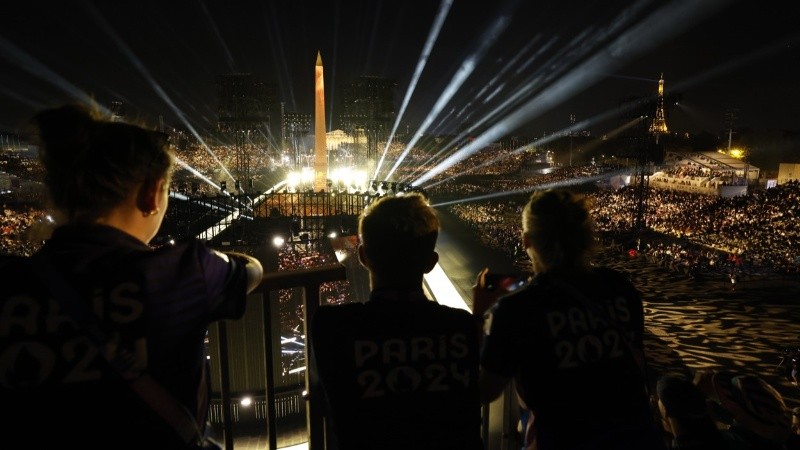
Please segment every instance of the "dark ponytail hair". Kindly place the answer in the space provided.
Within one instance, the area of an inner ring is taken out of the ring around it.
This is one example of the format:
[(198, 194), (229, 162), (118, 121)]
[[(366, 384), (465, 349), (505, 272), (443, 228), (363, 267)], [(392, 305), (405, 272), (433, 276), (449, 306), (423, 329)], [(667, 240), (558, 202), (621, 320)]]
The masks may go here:
[(76, 105), (67, 105), (42, 111), (35, 115), (32, 121), (38, 132), (39, 141), (39, 157), (46, 171), (45, 182), (55, 207), (65, 213), (68, 221), (91, 222), (125, 201), (145, 183), (152, 183), (163, 177), (169, 178), (175, 160), (165, 135), (132, 124), (101, 119), (89, 109)]

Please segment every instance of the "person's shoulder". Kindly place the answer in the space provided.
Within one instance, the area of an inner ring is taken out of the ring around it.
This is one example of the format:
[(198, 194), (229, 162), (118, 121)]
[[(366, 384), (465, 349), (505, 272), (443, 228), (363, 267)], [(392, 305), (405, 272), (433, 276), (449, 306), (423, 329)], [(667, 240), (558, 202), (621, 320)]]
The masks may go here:
[(319, 306), (317, 310), (313, 315), (313, 321), (318, 323), (330, 320), (340, 320), (344, 318), (358, 315), (365, 310), (365, 304), (358, 302), (351, 302), (353, 303), (335, 304), (328, 304)]
[(365, 308), (365, 304), (360, 302), (347, 302), (349, 303), (332, 304), (328, 304), (320, 305), (318, 309), (316, 314), (349, 314), (354, 312)]
[(434, 315), (438, 315), (444, 318), (449, 318), (453, 320), (475, 321), (473, 315), (469, 310), (453, 306), (441, 304), (435, 301), (428, 301), (425, 305)]
[(619, 285), (628, 287), (632, 287), (633, 285), (628, 274), (613, 268), (602, 266), (598, 266), (593, 268), (591, 272), (598, 283), (605, 285), (612, 283), (615, 285)]
[(521, 308), (529, 309), (541, 307), (546, 304), (550, 296), (548, 289), (543, 289), (541, 284), (534, 280), (528, 285), (513, 292), (500, 296), (496, 304), (493, 309), (495, 310), (517, 311)]
[(622, 272), (616, 269), (610, 267), (604, 266), (595, 266), (591, 268), (591, 273), (600, 278), (604, 277), (615, 278), (628, 278)]
[(337, 333), (343, 329), (349, 329), (354, 324), (359, 323), (359, 317), (363, 316), (364, 304), (360, 303), (346, 303), (348, 304), (324, 305), (319, 306), (310, 319), (310, 327), (312, 336), (326, 335), (332, 333)]
[(419, 302), (420, 306), (445, 313), (451, 313), (455, 314), (468, 313), (468, 311), (463, 308), (458, 307), (447, 304), (440, 303), (435, 300), (429, 300), (425, 302)]

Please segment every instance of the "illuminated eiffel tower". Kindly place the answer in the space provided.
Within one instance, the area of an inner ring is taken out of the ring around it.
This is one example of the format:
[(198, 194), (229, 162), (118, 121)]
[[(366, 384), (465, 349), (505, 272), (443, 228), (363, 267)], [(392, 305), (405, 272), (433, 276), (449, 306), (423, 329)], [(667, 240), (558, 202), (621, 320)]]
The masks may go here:
[(656, 112), (655, 116), (650, 126), (649, 131), (650, 133), (655, 135), (657, 142), (659, 135), (668, 133), (668, 130), (665, 119), (664, 104), (664, 78), (662, 72), (658, 86), (658, 94)]

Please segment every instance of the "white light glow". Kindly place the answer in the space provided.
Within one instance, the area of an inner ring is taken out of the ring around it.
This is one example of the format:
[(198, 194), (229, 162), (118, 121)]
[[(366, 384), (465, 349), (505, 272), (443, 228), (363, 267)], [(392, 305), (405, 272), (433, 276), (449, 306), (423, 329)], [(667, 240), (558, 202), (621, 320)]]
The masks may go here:
[(432, 271), (424, 275), (424, 279), (432, 295), (437, 302), (443, 305), (465, 310), (470, 311), (465, 300), (461, 296), (443, 270), (439, 264), (437, 263)]

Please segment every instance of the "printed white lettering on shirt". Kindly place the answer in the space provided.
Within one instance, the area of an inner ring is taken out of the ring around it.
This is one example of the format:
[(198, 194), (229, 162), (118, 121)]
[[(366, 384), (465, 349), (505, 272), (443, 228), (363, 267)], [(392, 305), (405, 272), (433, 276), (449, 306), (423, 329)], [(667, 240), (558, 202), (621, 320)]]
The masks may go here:
[(398, 393), (446, 391), (456, 386), (467, 387), (475, 380), (470, 380), (469, 371), (462, 361), (469, 355), (467, 336), (461, 332), (451, 335), (431, 336), (421, 336), (380, 340), (355, 340), (353, 348), (357, 382), (362, 388), (362, 398), (372, 398), (384, 396), (388, 393)]
[(606, 308), (607, 316), (585, 308), (573, 307), (559, 311), (552, 311), (546, 314), (546, 320), (554, 345), (553, 349), (559, 362), (558, 367), (564, 369), (574, 368), (602, 360), (620, 357), (624, 355), (624, 339), (616, 325), (608, 323), (608, 319), (623, 325), (632, 318), (626, 299), (622, 297), (618, 297), (608, 304), (597, 306)]
[[(102, 371), (89, 367), (98, 355), (97, 349), (93, 342), (87, 337), (77, 337), (63, 342), (57, 349), (35, 341), (25, 341), (16, 343), (4, 349), (0, 355), (0, 367), (4, 368), (0, 373), (0, 385), (7, 387), (17, 387), (34, 386), (48, 381), (65, 382), (77, 382), (94, 380), (102, 378)], [(60, 380), (48, 380), (56, 369), (59, 360), (66, 362), (69, 368)]]
[(431, 392), (451, 390), (451, 381), (455, 381), (463, 387), (468, 387), (470, 383), (469, 369), (459, 367), (457, 363), (451, 363), (448, 367), (442, 364), (434, 363), (425, 365), (422, 371), (410, 366), (398, 366), (385, 373), (374, 369), (359, 371), (357, 375), (358, 384), (363, 387), (362, 398), (372, 398), (385, 396), (387, 390), (393, 393), (409, 393), (418, 391)]
[[(99, 356), (99, 349), (89, 337), (75, 334), (79, 327), (75, 321), (64, 309), (61, 303), (53, 298), (41, 299), (22, 295), (5, 297), (0, 310), (0, 336), (12, 339), (12, 344), (0, 349), (0, 385), (9, 387), (32, 386), (43, 383), (65, 383), (89, 381), (101, 378), (103, 374), (93, 363)], [(92, 308), (98, 315), (113, 323), (123, 324), (130, 323), (142, 317), (144, 308), (139, 296), (141, 289), (136, 283), (119, 283), (106, 291), (94, 290), (91, 300)], [(117, 335), (105, 350), (113, 356), (120, 352), (133, 356), (127, 358), (131, 367), (140, 370), (146, 366), (146, 340), (142, 337), (129, 344), (134, 347), (127, 350), (118, 346)]]
[[(355, 340), (354, 345), (354, 352), (356, 367), (359, 368), (364, 366), (369, 359), (377, 355), (385, 365), (393, 362), (420, 361), (430, 361), (448, 358), (464, 358), (468, 353), (467, 338), (462, 332), (448, 336), (440, 336), (435, 340), (430, 337), (392, 338), (377, 342), (370, 340)], [(439, 343), (438, 347), (434, 347), (434, 343)]]

